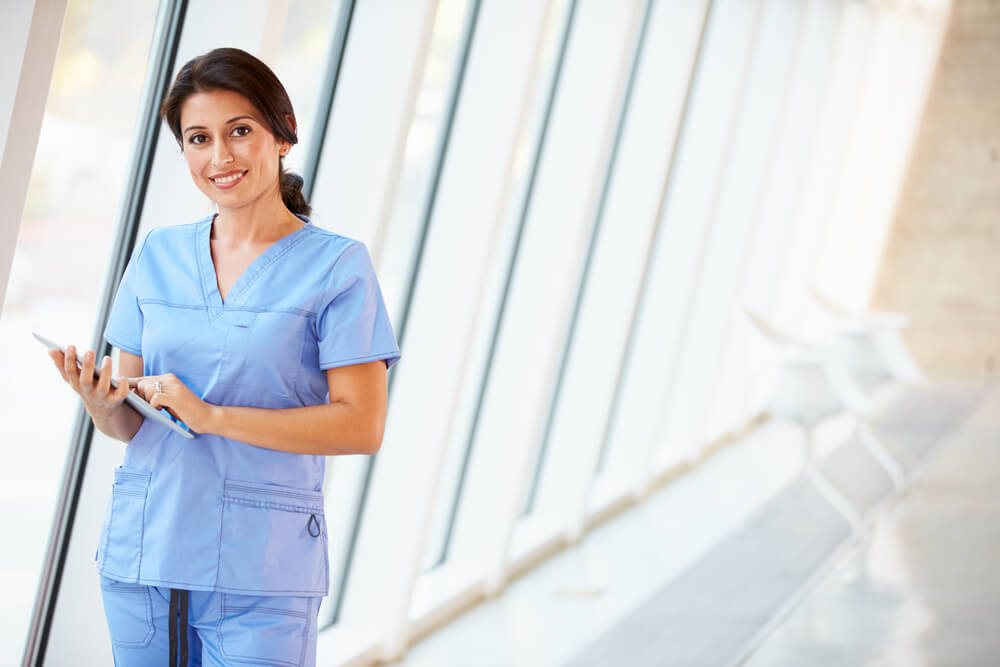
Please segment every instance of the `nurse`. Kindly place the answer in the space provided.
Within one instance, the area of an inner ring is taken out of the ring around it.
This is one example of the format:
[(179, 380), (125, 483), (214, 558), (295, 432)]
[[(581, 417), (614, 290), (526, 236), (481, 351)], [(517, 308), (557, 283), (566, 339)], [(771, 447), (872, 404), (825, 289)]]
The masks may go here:
[[(374, 454), (381, 445), (387, 405), (386, 370), (401, 358), (366, 245), (311, 224), (300, 178), (285, 171), (281, 160), (297, 142), (295, 114), (285, 89), (267, 65), (240, 49), (221, 48), (192, 59), (182, 67), (160, 111), (177, 140), (195, 185), (217, 205), (217, 212), (199, 221), (149, 230), (133, 252), (116, 295), (103, 338), (120, 351), (120, 387), (111, 390), (111, 359), (105, 356), (95, 370), (94, 351), (87, 351), (77, 372), (75, 347), (50, 353), (64, 379), (79, 393), (98, 430), (127, 444), (113, 484), (95, 557), (116, 665), (315, 665), (318, 608), (329, 587), (328, 543), (322, 491), (325, 455)], [(141, 416), (123, 401), (132, 389), (198, 434), (192, 440)]]

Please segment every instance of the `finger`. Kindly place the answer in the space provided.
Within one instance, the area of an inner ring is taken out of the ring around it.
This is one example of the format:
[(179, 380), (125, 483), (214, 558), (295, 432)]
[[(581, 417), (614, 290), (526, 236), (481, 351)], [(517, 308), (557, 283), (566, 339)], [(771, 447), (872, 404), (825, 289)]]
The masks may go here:
[(64, 381), (67, 380), (63, 369), (64, 363), (64, 356), (61, 350), (50, 350), (49, 354)]
[(145, 400), (145, 396), (138, 385), (144, 378), (142, 375), (137, 377), (129, 377), (123, 378), (123, 383), (127, 385), (130, 391), (134, 391), (134, 393)]
[(71, 345), (66, 350), (63, 369), (65, 376), (72, 387), (79, 393), (79, 372), (76, 366), (76, 347)]
[(115, 400), (120, 401), (124, 400), (131, 390), (129, 384), (124, 376), (117, 376), (116, 379), (118, 385), (114, 393)]
[(112, 370), (111, 356), (105, 355), (102, 360), (99, 372), (99, 378), (97, 382), (97, 390), (103, 395), (108, 393), (110, 389)]
[(154, 395), (155, 395), (154, 380), (147, 377), (143, 377), (138, 382), (136, 388), (138, 393), (145, 401), (150, 402)]
[(82, 367), (80, 371), (79, 380), (81, 386), (86, 391), (90, 391), (94, 383), (94, 359), (96, 354), (93, 350), (89, 350), (82, 356)]
[(158, 410), (165, 409), (169, 415), (170, 415), (175, 419), (181, 420), (180, 419), (176, 412), (169, 406), (164, 404), (163, 394), (157, 393), (152, 399), (151, 406)]

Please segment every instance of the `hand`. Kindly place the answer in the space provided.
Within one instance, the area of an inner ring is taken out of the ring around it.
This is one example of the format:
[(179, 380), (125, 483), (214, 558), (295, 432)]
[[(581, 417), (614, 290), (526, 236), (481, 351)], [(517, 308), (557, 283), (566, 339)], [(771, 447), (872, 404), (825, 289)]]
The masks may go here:
[[(196, 432), (201, 433), (208, 432), (215, 406), (205, 402), (193, 392), (172, 372), (161, 375), (128, 378), (128, 386), (136, 388), (138, 394), (155, 408), (165, 408), (171, 416), (179, 420)], [(158, 392), (155, 383), (160, 382), (161, 388)]]
[(110, 356), (103, 357), (99, 372), (99, 380), (94, 378), (94, 361), (97, 353), (90, 349), (82, 356), (82, 368), (77, 368), (76, 346), (67, 346), (65, 355), (61, 350), (50, 350), (49, 354), (63, 378), (80, 396), (88, 413), (93, 417), (107, 417), (123, 402), (129, 390), (129, 386), (120, 375), (114, 379), (119, 383), (117, 389), (111, 389), (112, 367)]

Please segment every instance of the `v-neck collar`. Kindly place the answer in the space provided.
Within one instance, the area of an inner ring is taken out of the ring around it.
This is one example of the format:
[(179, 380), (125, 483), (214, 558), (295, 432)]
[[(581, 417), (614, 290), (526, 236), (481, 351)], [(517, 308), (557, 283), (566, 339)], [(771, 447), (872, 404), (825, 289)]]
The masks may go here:
[(307, 224), (274, 242), (247, 267), (228, 291), (225, 302), (223, 302), (218, 286), (217, 272), (212, 258), (210, 241), (212, 225), (217, 214), (212, 214), (197, 227), (197, 255), (204, 298), (211, 318), (216, 319), (228, 308), (240, 305), (250, 288), (269, 266), (289, 250), (304, 237), (311, 224), (308, 218), (298, 214), (294, 215)]

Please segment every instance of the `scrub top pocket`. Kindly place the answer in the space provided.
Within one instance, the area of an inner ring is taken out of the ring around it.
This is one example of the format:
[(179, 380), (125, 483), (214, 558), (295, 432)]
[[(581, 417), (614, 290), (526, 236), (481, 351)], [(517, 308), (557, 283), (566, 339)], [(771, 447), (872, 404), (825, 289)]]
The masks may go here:
[(151, 476), (150, 472), (120, 467), (115, 470), (109, 510), (107, 514), (103, 539), (103, 557), (99, 557), (102, 572), (107, 576), (125, 581), (138, 580), (141, 560), (143, 532), (147, 493)]
[(328, 588), (328, 563), (326, 529), (322, 492), (279, 485), (226, 479), (225, 484), (217, 588), (233, 592), (247, 591), (260, 594), (313, 595), (326, 595)]
[(257, 312), (249, 329), (249, 336), (246, 349), (238, 349), (238, 338), (234, 337), (228, 342), (226, 353), (230, 355), (241, 355), (248, 360), (244, 367), (243, 382), (254, 389), (254, 398), (260, 402), (258, 407), (291, 407), (288, 400), (281, 401), (279, 397), (288, 399), (296, 397), (296, 387), (302, 363), (303, 344), (309, 321), (308, 316), (304, 311), (287, 310)]

